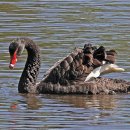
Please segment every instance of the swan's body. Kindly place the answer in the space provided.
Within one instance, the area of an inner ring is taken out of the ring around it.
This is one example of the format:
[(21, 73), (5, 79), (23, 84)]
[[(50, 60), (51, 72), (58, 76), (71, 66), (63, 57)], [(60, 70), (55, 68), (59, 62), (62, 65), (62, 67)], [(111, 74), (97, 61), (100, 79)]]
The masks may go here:
[[(25, 47), (28, 53), (28, 56), (26, 64), (21, 76), (18, 87), (18, 91), (21, 93), (44, 93), (65, 94), (94, 94), (105, 93), (107, 94), (117, 92), (127, 92), (129, 88), (130, 84), (129, 82), (122, 80), (113, 79), (99, 78), (95, 79), (92, 81), (88, 82), (84, 82), (88, 74), (96, 67), (102, 65), (103, 61), (111, 62), (111, 60), (106, 59), (108, 55), (105, 52), (104, 48), (102, 49), (100, 54), (100, 48), (96, 53), (95, 48), (94, 49), (91, 45), (87, 45), (86, 49), (87, 51), (81, 49), (77, 49), (69, 55), (63, 59), (54, 64), (54, 66), (49, 69), (44, 78), (41, 82), (36, 84), (37, 77), (39, 72), (40, 64), (40, 54), (39, 47), (31, 40), (27, 38), (20, 38), (15, 40), (10, 44), (9, 50), (11, 58), (10, 64), (10, 68), (13, 68), (17, 60), (16, 60), (18, 55), (19, 56)], [(95, 56), (94, 60), (93, 58), (93, 53)], [(96, 57), (97, 54), (97, 59)]]

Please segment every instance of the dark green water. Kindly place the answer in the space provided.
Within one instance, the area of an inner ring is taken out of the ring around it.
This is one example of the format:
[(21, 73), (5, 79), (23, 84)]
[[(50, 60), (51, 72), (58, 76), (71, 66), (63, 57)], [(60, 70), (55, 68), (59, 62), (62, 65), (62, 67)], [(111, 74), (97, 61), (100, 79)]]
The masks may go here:
[(26, 52), (22, 55), (17, 64), (16, 69), (12, 71), (8, 69), (9, 61), (8, 47), (10, 42), (17, 37), (28, 37), (34, 40), (41, 47), (42, 61), (42, 66), (38, 80), (41, 80), (46, 70), (53, 65), (56, 61), (65, 56), (76, 47), (83, 47), (85, 42), (91, 42), (96, 45), (103, 45), (109, 49), (115, 48), (117, 50), (118, 54), (117, 64), (126, 69), (126, 71), (122, 73), (116, 73), (108, 75), (106, 77), (121, 78), (126, 80), (130, 80), (130, 40), (130, 0), (55, 0), (0, 0), (0, 129), (18, 130), (22, 129), (31, 130), (36, 129), (40, 130), (44, 129), (48, 130), (66, 129), (77, 130), (81, 129), (85, 130), (91, 129), (103, 130), (112, 129), (124, 130), (130, 128), (130, 98), (129, 94), (121, 95), (105, 95), (85, 96), (75, 95), (71, 96), (53, 95), (22, 95), (18, 93), (17, 86), (26, 58)]

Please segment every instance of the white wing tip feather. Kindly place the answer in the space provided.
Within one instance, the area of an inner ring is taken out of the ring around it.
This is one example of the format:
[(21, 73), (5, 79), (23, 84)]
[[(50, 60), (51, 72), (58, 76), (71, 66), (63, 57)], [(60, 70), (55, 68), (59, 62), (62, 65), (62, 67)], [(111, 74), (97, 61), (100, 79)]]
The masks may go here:
[(122, 72), (126, 70), (124, 68), (120, 68), (118, 65), (114, 64), (105, 64), (105, 65), (98, 67), (91, 72), (86, 78), (84, 82), (86, 82), (90, 80), (92, 78), (96, 78), (100, 76), (102, 74), (104, 74), (116, 72)]

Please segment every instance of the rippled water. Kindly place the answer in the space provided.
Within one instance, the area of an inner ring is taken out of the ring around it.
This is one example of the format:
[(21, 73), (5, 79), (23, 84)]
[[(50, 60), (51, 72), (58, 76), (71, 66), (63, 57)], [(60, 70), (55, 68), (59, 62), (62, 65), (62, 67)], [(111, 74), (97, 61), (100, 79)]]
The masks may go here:
[(97, 45), (103, 45), (110, 49), (115, 48), (118, 52), (118, 56), (117, 63), (126, 69), (126, 72), (107, 75), (107, 77), (120, 78), (127, 80), (129, 80), (130, 74), (130, 48), (130, 0), (55, 0), (47, 0), (49, 1), (41, 0), (1, 0), (0, 3), (0, 129), (8, 129), (12, 130), (17, 129), (26, 129), (30, 130), (37, 129), (70, 129), (74, 130), (83, 129), (90, 129), (92, 130), (96, 128), (97, 130), (104, 129), (123, 129), (121, 130), (129, 129), (130, 125), (130, 98), (129, 94), (117, 95), (96, 95), (92, 96), (70, 95), (23, 95), (18, 93), (17, 86), (26, 58), (26, 51), (22, 56), (17, 64), (16, 69), (12, 71), (8, 69), (9, 60), (8, 47), (10, 42), (17, 37), (29, 37), (40, 45), (42, 57), (42, 62), (43, 62), (38, 80), (41, 80), (46, 70), (53, 65), (56, 61), (65, 56), (76, 47), (83, 47), (85, 42), (91, 42)]

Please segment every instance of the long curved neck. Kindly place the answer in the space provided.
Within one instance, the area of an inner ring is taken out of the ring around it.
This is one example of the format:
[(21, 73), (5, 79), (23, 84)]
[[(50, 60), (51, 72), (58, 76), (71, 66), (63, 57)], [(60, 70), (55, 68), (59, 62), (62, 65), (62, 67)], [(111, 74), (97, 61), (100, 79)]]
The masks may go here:
[(23, 70), (19, 83), (18, 87), (18, 91), (21, 93), (32, 93), (36, 92), (36, 83), (37, 77), (39, 73), (40, 63), (40, 51), (38, 46), (31, 40), (26, 38), (27, 39), (23, 38), (25, 39), (21, 39), (25, 45), (25, 47), (27, 51), (28, 55), (24, 70)]

